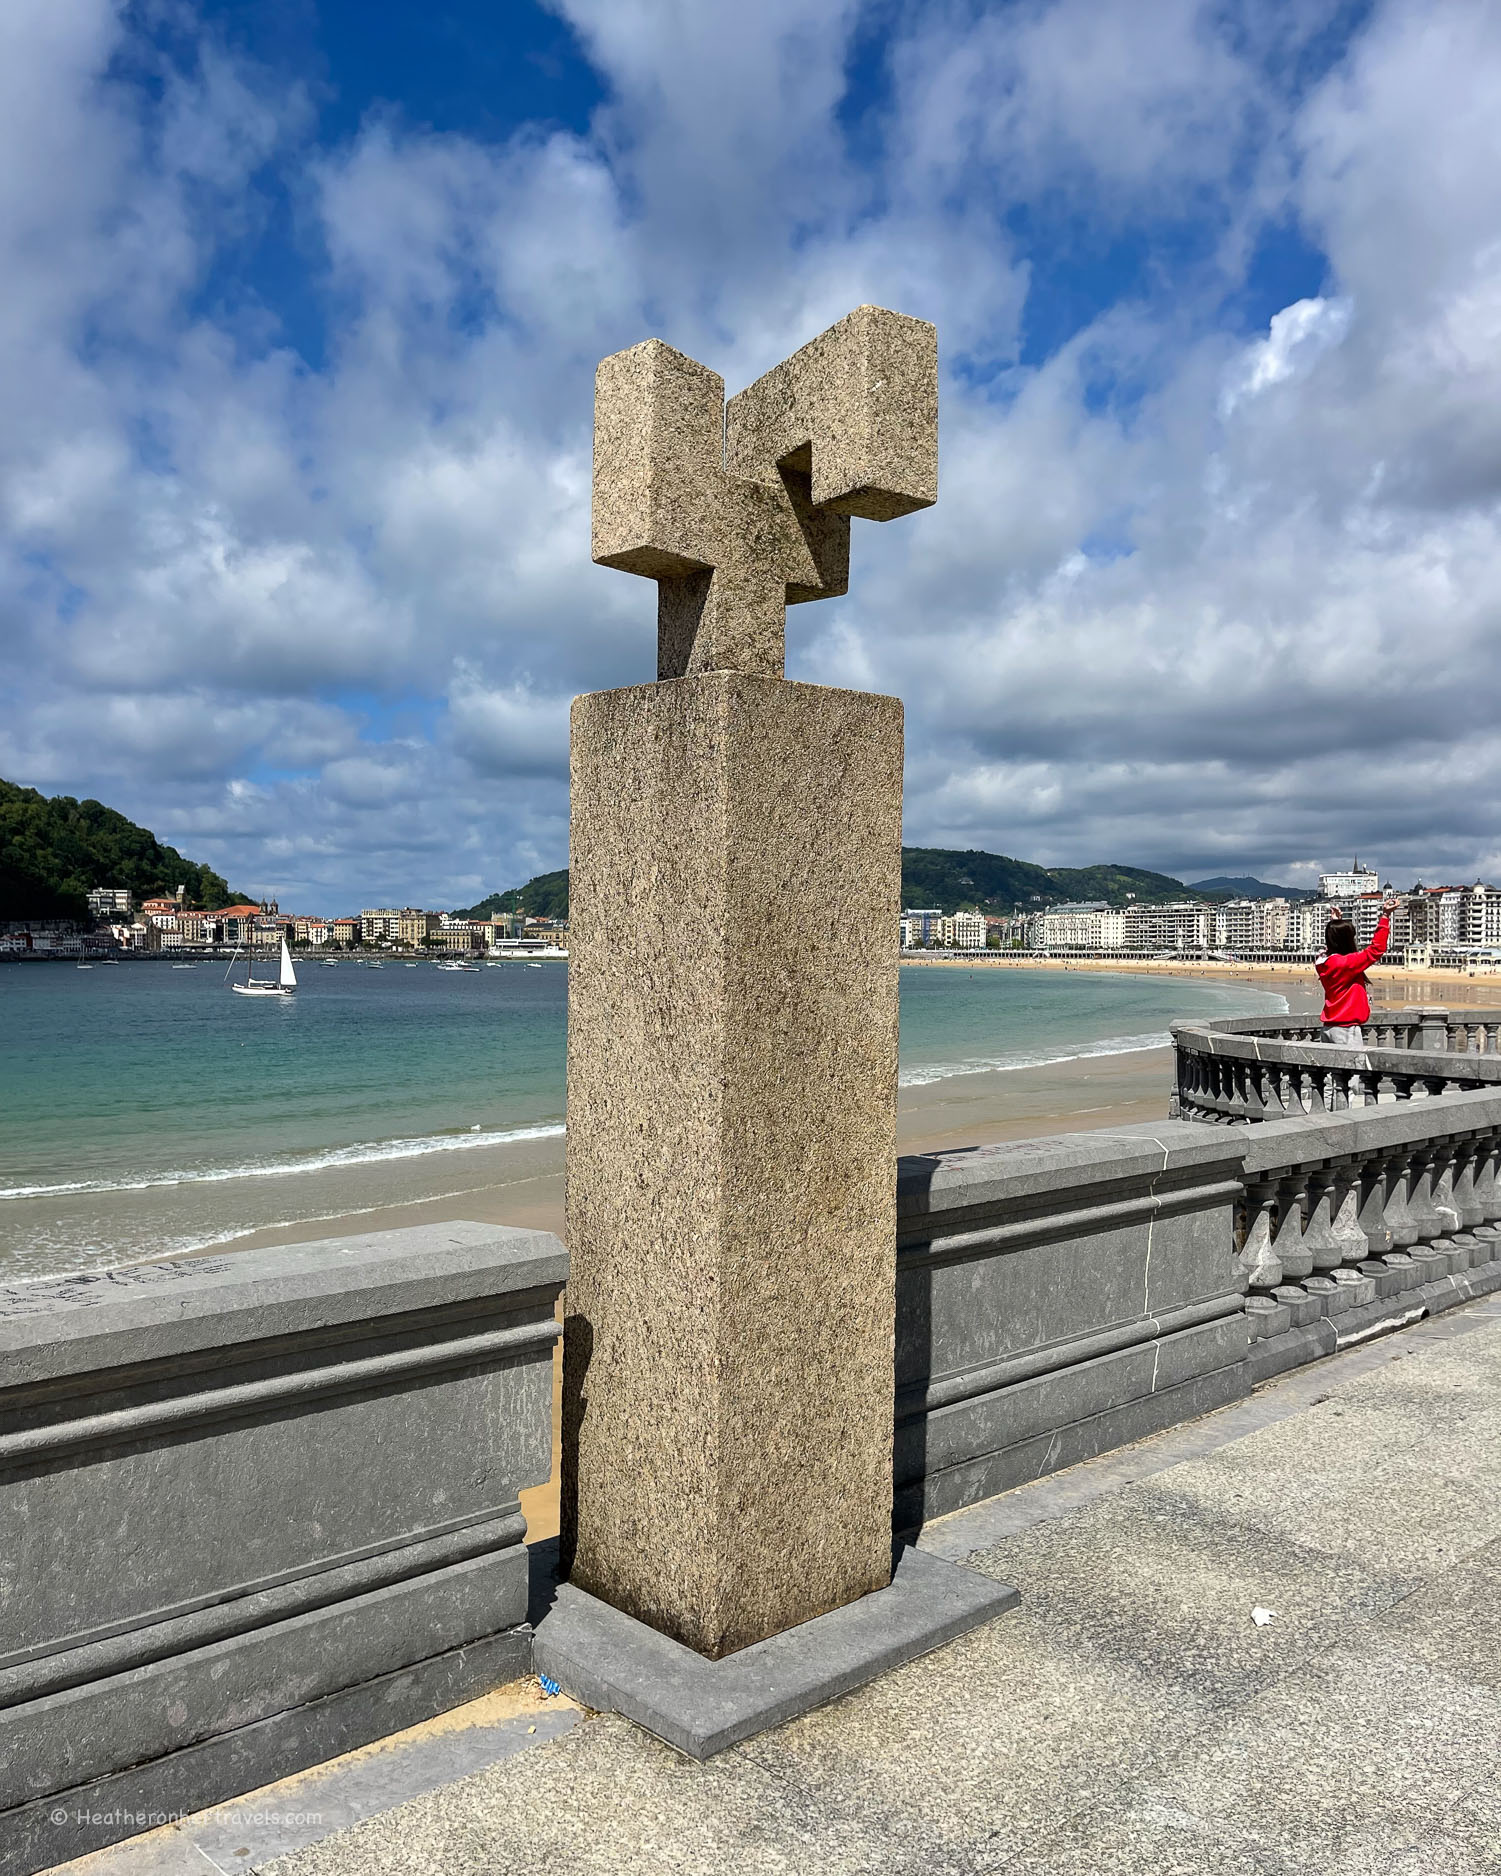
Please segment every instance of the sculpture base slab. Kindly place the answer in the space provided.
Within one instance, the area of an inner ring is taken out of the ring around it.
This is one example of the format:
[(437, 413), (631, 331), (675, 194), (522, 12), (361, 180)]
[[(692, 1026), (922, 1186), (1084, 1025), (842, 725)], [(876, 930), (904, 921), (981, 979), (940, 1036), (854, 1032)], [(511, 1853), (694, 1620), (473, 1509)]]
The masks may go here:
[(621, 1714), (698, 1761), (803, 1714), (999, 1616), (1020, 1602), (1018, 1589), (910, 1547), (900, 1553), (890, 1586), (723, 1658), (712, 1661), (583, 1591), (564, 1583), (534, 1636), (534, 1667), (587, 1706)]

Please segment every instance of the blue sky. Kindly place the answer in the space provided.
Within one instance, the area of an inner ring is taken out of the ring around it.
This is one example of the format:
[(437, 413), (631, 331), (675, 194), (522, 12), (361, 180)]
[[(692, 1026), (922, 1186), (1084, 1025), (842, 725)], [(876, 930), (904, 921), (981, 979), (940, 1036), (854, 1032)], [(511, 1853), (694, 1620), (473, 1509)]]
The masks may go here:
[(1356, 846), (1396, 876), (1501, 877), (1501, 760), (1491, 722), (1501, 617), (1501, 20), (1486, 4), (1082, 0), (723, 6), (704, 0), (389, 0), (377, 9), (331, 0), (13, 0), (0, 21), (0, 650), (0, 774), (52, 792), (99, 795), (249, 889), (326, 912), (389, 899), (458, 905), (565, 859), (568, 698), (652, 672), (652, 586), (588, 563), (590, 398), (597, 358), (654, 332), (743, 384), (861, 300), (933, 318), (942, 344), (942, 491), (937, 509), (883, 529), (857, 524), (851, 595), (791, 614), (790, 674), (902, 695), (908, 718), (907, 839), (1071, 864), (1101, 860), (1306, 881)]

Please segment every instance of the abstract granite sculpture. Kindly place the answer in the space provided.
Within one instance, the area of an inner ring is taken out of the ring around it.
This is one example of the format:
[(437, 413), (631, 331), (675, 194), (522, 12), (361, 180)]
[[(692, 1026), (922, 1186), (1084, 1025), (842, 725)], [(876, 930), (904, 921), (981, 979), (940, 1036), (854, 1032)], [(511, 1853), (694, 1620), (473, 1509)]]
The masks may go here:
[(714, 1659), (886, 1586), (891, 1574), (895, 1122), (902, 720), (897, 700), (784, 680), (785, 605), (846, 591), (850, 516), (889, 520), (937, 499), (937, 334), (927, 323), (868, 306), (856, 310), (725, 405), (720, 377), (655, 339), (602, 361), (596, 380), (594, 559), (659, 581), (658, 683), (580, 697), (573, 704), (567, 1198), (570, 1269), (564, 1379), (564, 1561), (574, 1584)]

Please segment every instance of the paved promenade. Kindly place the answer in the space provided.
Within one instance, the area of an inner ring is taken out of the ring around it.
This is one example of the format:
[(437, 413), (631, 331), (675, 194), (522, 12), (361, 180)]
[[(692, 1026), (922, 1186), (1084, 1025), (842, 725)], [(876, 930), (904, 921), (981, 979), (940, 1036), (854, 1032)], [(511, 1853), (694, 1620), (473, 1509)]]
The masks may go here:
[(1501, 1304), (1479, 1304), (1284, 1378), (1237, 1407), (938, 1523), (924, 1544), (1022, 1587), (1021, 1610), (828, 1708), (698, 1767), (621, 1722), (548, 1702), (471, 1733), (469, 1753), (493, 1762), (286, 1855), (287, 1832), (265, 1824), (280, 1805), (355, 1817), (437, 1776), (414, 1769), (422, 1742), (258, 1794), (224, 1810), (212, 1831), (189, 1826), (85, 1861), (98, 1876), (262, 1868), (281, 1876), (460, 1876), (735, 1873), (1110, 1876), (1222, 1871), (1253, 1876), (1467, 1876), (1501, 1866)]

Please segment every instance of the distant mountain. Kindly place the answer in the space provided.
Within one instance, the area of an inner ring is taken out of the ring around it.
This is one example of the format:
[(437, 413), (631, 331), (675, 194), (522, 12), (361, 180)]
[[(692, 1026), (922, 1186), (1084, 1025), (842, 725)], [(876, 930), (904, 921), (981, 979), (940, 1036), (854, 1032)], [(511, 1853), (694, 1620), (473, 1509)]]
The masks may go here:
[(50, 797), (0, 779), (0, 920), (87, 917), (86, 893), (94, 887), (124, 887), (139, 897), (171, 893), (182, 884), (189, 904), (213, 909), (241, 898), (228, 890), (225, 880), (206, 866), (188, 860), (119, 813), (90, 798)]
[(497, 913), (521, 910), (528, 916), (566, 919), (568, 911), (568, 870), (563, 869), (533, 877), (522, 887), (494, 893), (472, 907), (456, 911), (454, 916), (481, 919), (494, 917)]
[[(1024, 861), (980, 851), (903, 848), (902, 853), (902, 905), (936, 907), (945, 912), (974, 907), (994, 915), (1076, 900), (1101, 900), (1118, 907), (1133, 901), (1151, 904), (1184, 899), (1190, 890), (1179, 880), (1147, 870), (1115, 865), (1047, 869)], [(567, 917), (568, 879), (567, 869), (535, 877), (522, 888), (495, 893), (457, 916), (482, 918), (523, 907), (532, 916)]]
[(1208, 898), (1267, 899), (1284, 898), (1294, 902), (1318, 899), (1319, 895), (1316, 890), (1271, 884), (1249, 876), (1217, 876), (1191, 885), (1187, 890)]

